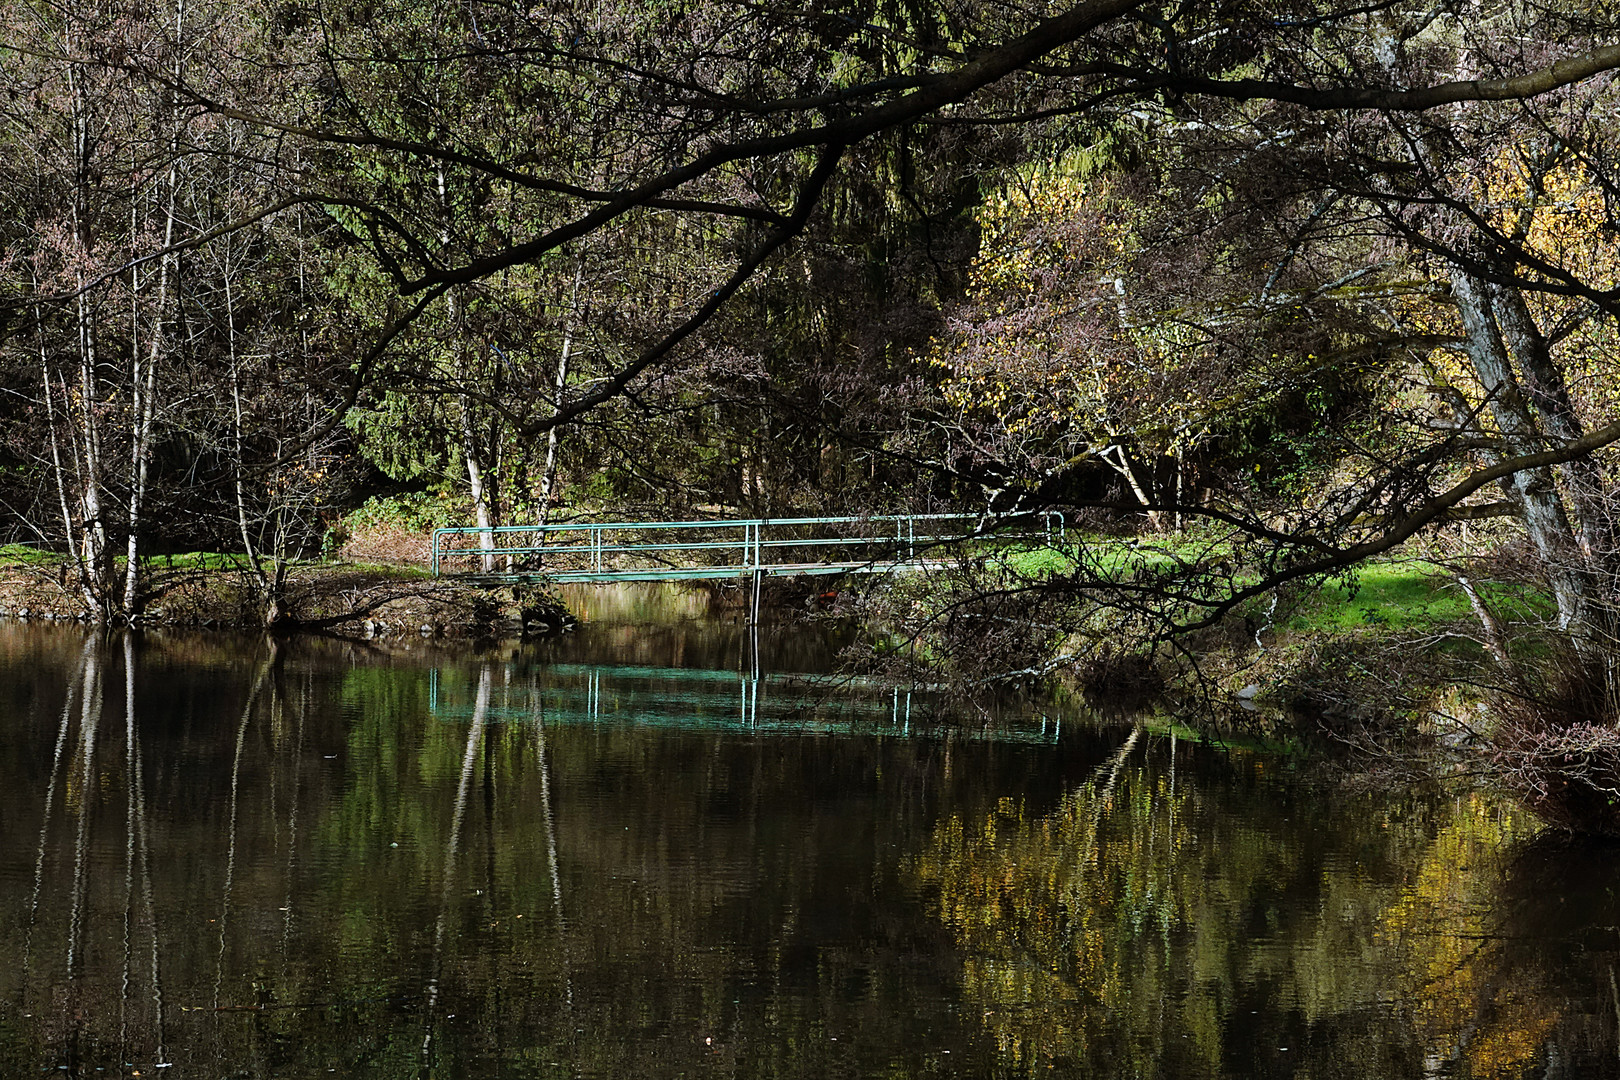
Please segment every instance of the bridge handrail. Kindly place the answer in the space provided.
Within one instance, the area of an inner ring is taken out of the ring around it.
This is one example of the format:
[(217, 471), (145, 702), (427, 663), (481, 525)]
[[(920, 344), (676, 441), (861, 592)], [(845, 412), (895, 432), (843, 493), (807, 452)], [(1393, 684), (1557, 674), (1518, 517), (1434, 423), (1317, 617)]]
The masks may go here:
[[(452, 549), (463, 555), (507, 555), (555, 553), (589, 553), (594, 569), (601, 570), (603, 555), (658, 551), (741, 550), (744, 570), (767, 567), (763, 559), (763, 549), (891, 543), (906, 549), (908, 558), (914, 558), (917, 546), (984, 538), (996, 538), (1000, 526), (1022, 520), (1039, 523), (1048, 542), (1064, 537), (1066, 522), (1060, 511), (1041, 511), (994, 516), (964, 513), (733, 519), (700, 521), (608, 522), (570, 522), (540, 525), (454, 526), (434, 529), (431, 536), (431, 568), (435, 577), (441, 574), (443, 557), (451, 550), (444, 542), (453, 536), (530, 534), (541, 536), (541, 543), (501, 548)], [(715, 540), (661, 543), (603, 543), (602, 533), (613, 531), (669, 531), (674, 530), (742, 531), (740, 537)], [(765, 537), (766, 529), (853, 524), (896, 526), (893, 532), (857, 537)], [(982, 525), (966, 532), (941, 533), (917, 532), (917, 524), (971, 520)], [(546, 537), (571, 533), (582, 536), (580, 543), (547, 546)], [(984, 523), (994, 524), (998, 529), (983, 528)]]

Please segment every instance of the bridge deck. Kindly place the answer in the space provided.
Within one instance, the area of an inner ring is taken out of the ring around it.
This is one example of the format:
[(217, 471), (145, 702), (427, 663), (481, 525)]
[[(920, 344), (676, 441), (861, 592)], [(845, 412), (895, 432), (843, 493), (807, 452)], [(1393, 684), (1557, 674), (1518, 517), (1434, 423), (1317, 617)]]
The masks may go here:
[(937, 552), (946, 545), (1005, 543), (1009, 541), (1050, 543), (1062, 537), (1064, 522), (1057, 514), (989, 518), (969, 515), (926, 515), (732, 520), (697, 522), (621, 522), (528, 526), (443, 528), (433, 531), (432, 566), (435, 576), (452, 571), (459, 580), (484, 585), (539, 583), (714, 580), (750, 576), (791, 576), (917, 572), (946, 565)]
[(907, 560), (903, 562), (845, 562), (769, 564), (758, 566), (725, 566), (642, 568), (594, 571), (586, 570), (519, 570), (489, 573), (473, 571), (455, 575), (458, 580), (480, 585), (600, 582), (641, 582), (719, 580), (751, 576), (756, 571), (767, 576), (821, 576), (921, 571), (941, 568), (947, 564), (940, 560)]

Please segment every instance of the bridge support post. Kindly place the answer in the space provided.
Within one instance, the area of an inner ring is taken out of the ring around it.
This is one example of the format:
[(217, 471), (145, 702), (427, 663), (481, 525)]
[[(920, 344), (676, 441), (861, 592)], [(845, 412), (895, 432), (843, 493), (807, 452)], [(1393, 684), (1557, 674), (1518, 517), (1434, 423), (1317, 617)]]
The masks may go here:
[(761, 568), (756, 567), (752, 572), (750, 611), (749, 624), (757, 627), (759, 620), (759, 616), (765, 571)]

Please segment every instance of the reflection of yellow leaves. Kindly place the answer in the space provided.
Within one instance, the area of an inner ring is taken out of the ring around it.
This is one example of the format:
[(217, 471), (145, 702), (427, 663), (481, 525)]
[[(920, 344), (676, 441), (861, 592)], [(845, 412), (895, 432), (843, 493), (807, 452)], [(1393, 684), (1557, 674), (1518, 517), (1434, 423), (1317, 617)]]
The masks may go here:
[(1400, 995), (1414, 1002), (1412, 1011), (1415, 1024), (1431, 1051), (1444, 1059), (1459, 1053), (1470, 1063), (1473, 1076), (1513, 1077), (1533, 1062), (1557, 1017), (1540, 999), (1497, 984), (1496, 947), (1488, 919), (1493, 899), (1492, 887), (1499, 876), (1499, 853), (1527, 828), (1521, 818), (1500, 813), (1499, 808), (1476, 796), (1459, 802), (1455, 816), (1430, 845), (1414, 879), (1381, 920), (1382, 938), (1402, 956)]
[[(962, 988), (1012, 1071), (1040, 1075), (1053, 1062), (1110, 1060), (1121, 1073), (1161, 1070), (1170, 1052), (1217, 1066), (1228, 1047), (1231, 1002), (1258, 979), (1312, 1023), (1358, 1013), (1393, 996), (1416, 1041), (1438, 1060), (1457, 1062), (1458, 1076), (1513, 1078), (1534, 1064), (1557, 1018), (1536, 987), (1511, 980), (1490, 920), (1504, 849), (1528, 829), (1525, 819), (1480, 796), (1454, 802), (1431, 839), (1426, 817), (1370, 817), (1355, 842), (1385, 848), (1416, 869), (1403, 885), (1371, 881), (1360, 863), (1319, 865), (1308, 835), (1269, 832), (1217, 801), (1202, 800), (1186, 779), (1178, 790), (1145, 765), (1120, 771), (1116, 783), (1087, 785), (1065, 797), (1051, 813), (1034, 818), (1023, 804), (1005, 801), (981, 817), (943, 822), (910, 867), (964, 953)], [(1258, 948), (1250, 920), (1283, 881), (1317, 890), (1320, 917), (1286, 919), (1269, 930), (1279, 939)], [(1262, 760), (1248, 763), (1256, 779), (1267, 771)]]
[(1546, 1038), (1557, 1021), (1557, 1016), (1545, 1007), (1542, 1002), (1509, 989), (1498, 990), (1492, 1003), (1495, 1010), (1493, 1021), (1473, 1039), (1466, 1052), (1474, 1077), (1506, 1077), (1519, 1075), (1537, 1059)]
[(1160, 779), (1145, 780), (1142, 786), (1106, 794), (1087, 787), (1065, 798), (1055, 813), (1032, 821), (1023, 806), (1005, 800), (980, 823), (955, 818), (941, 826), (912, 868), (921, 881), (937, 890), (936, 913), (968, 951), (963, 974), (964, 992), (983, 1009), (983, 1021), (1009, 1063), (1032, 1071), (1059, 1057), (1084, 1058), (1097, 1032), (1115, 1014), (1137, 1005), (1138, 949), (1162, 950), (1168, 935), (1189, 922), (1170, 885), (1174, 853), (1191, 839), (1178, 835), (1174, 809), (1181, 802)]

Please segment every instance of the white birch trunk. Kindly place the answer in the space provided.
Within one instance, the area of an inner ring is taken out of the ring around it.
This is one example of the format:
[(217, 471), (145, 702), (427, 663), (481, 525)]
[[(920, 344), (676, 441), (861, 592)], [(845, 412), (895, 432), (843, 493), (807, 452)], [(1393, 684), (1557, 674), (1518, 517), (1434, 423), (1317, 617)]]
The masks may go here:
[[(63, 460), (58, 432), (58, 418), (55, 402), (55, 391), (42, 313), (37, 305), (34, 309), (38, 342), (41, 384), (50, 444), (51, 466), (70, 560), (74, 566), (80, 566), (79, 549), (68, 492), (66, 469)], [(88, 607), (94, 608), (94, 597), (85, 589), (80, 595)]]
[(494, 569), (494, 545), (493, 522), (473, 426), (470, 401), (464, 395), (461, 399), (461, 425), (463, 444), (463, 456), (471, 493), (475, 522), (479, 529), (478, 544), (481, 554), (481, 566), (484, 573), (492, 573)]
[[(75, 168), (71, 223), (81, 267), (76, 273), (75, 325), (77, 340), (77, 403), (66, 400), (76, 476), (79, 541), (79, 569), (81, 585), (92, 614), (100, 620), (109, 615), (110, 564), (104, 513), (104, 464), (99, 427), (97, 371), (97, 339), (92, 302), (85, 289), (87, 282), (83, 265), (89, 258), (93, 242), (88, 222), (91, 145), (88, 96), (79, 68), (70, 64), (67, 75), (71, 97)], [(71, 56), (75, 47), (70, 14), (64, 24), (64, 47)]]
[(280, 618), (280, 599), (278, 585), (281, 578), (280, 568), (284, 560), (283, 545), (274, 543), (276, 572), (274, 578), (267, 574), (263, 565), (263, 551), (254, 538), (249, 515), (244, 477), (244, 413), (234, 305), (234, 287), (228, 240), (221, 261), (225, 303), (229, 373), (232, 401), (232, 465), (234, 496), (243, 551), (264, 607), (265, 625), (271, 625)]
[(1116, 470), (1126, 481), (1135, 496), (1143, 507), (1151, 525), (1156, 531), (1164, 532), (1163, 515), (1161, 511), (1150, 509), (1153, 501), (1150, 492), (1142, 483), (1135, 466), (1122, 445), (1115, 444), (1102, 452), (1099, 457)]
[[(136, 614), (139, 577), (139, 540), (143, 522), (142, 516), (149, 471), (156, 402), (156, 373), (165, 339), (165, 317), (173, 268), (173, 256), (165, 255), (160, 261), (152, 330), (143, 362), (139, 348), (133, 350), (131, 401), (132, 408), (131, 451), (127, 528), (126, 569), (122, 609), (127, 616)], [(175, 228), (177, 175), (176, 166), (170, 166), (165, 214), (164, 247), (172, 246)]]
[[(1543, 468), (1522, 471), (1510, 477), (1509, 485), (1522, 507), (1522, 517), (1530, 543), (1547, 576), (1559, 613), (1559, 625), (1579, 651), (1586, 655), (1593, 647), (1590, 586), (1570, 522), (1550, 470)], [(1466, 349), (1475, 374), (1489, 399), (1489, 408), (1511, 457), (1544, 450), (1542, 435), (1529, 411), (1492, 308), (1487, 285), (1460, 267), (1453, 267), (1453, 291), (1466, 334)]]
[[(165, 325), (169, 292), (175, 269), (176, 256), (167, 252), (173, 245), (177, 215), (179, 135), (178, 121), (171, 113), (170, 120), (176, 125), (170, 136), (164, 211), (163, 246), (165, 253), (159, 260), (157, 291), (153, 306), (152, 329), (144, 362), (135, 337), (138, 312), (132, 312), (131, 426), (126, 561), (122, 608), (126, 617), (136, 615), (139, 579), (140, 536), (144, 523), (142, 518), (149, 472), (156, 403), (156, 374), (166, 339)], [(184, 0), (176, 0), (174, 10), (176, 57), (172, 73), (177, 85), (183, 73)], [(138, 235), (132, 206), (131, 238)]]
[[(554, 389), (554, 408), (560, 408), (566, 388), (573, 348), (578, 295), (582, 280), (584, 263), (582, 259), (577, 262), (564, 329)], [(548, 431), (546, 452), (541, 480), (539, 525), (547, 524), (554, 499), (555, 485), (559, 464), (560, 429), (555, 425)]]

